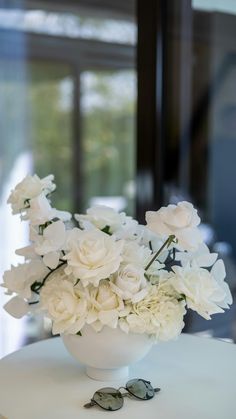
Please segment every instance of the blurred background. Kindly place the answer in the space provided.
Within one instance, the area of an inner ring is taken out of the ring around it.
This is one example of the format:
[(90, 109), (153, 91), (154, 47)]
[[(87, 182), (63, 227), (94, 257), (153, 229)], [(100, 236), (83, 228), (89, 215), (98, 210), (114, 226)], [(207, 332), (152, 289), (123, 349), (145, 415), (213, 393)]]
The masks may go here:
[[(28, 173), (37, 173), (41, 178), (53, 172), (58, 188), (54, 196), (54, 205), (61, 209), (79, 212), (94, 204), (104, 204), (126, 212), (143, 222), (145, 211), (185, 199), (191, 201), (198, 209), (203, 222), (202, 228), (206, 243), (224, 259), (232, 294), (236, 294), (236, 188), (234, 183), (236, 176), (236, 0), (228, 0), (123, 0), (0, 0), (0, 278), (6, 268), (21, 261), (13, 252), (27, 243), (27, 226), (20, 223), (18, 216), (12, 217), (10, 209), (6, 203), (10, 190)], [(15, 320), (5, 313), (2, 307), (7, 298), (0, 288), (0, 358), (27, 343), (50, 336), (50, 324), (38, 317)], [(188, 313), (185, 331), (236, 342), (236, 309), (234, 304), (225, 314), (215, 315), (211, 323)]]

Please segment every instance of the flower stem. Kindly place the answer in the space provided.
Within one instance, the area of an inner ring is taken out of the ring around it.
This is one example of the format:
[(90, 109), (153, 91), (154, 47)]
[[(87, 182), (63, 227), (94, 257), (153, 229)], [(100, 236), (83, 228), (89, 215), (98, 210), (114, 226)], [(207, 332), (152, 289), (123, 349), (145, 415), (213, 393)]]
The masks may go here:
[(35, 284), (32, 284), (31, 289), (34, 292), (38, 293), (38, 291), (42, 288), (46, 281), (49, 276), (58, 269), (65, 264), (66, 264), (66, 261), (64, 261), (58, 265), (55, 269), (48, 271), (50, 272), (46, 275), (41, 283), (38, 283), (34, 285)]
[(175, 237), (174, 235), (170, 235), (168, 238), (161, 247), (155, 254), (146, 267), (145, 266), (145, 270), (146, 272), (153, 263), (165, 247), (169, 247), (171, 243), (175, 241)]

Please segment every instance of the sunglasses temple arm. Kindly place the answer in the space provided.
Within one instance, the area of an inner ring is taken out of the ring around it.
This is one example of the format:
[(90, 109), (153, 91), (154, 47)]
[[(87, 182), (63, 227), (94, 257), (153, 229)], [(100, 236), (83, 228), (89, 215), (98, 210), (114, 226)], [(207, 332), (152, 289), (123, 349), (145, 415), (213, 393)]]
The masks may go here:
[(159, 388), (154, 388), (155, 393), (159, 392), (161, 389)]
[(90, 408), (94, 406), (95, 406), (96, 403), (92, 400), (90, 402), (85, 404), (84, 407), (86, 408)]

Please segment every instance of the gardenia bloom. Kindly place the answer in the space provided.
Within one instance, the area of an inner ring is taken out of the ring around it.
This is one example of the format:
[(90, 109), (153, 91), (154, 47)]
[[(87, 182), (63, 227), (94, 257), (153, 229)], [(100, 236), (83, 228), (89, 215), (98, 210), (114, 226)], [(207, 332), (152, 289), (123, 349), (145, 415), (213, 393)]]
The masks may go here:
[(75, 287), (71, 281), (66, 279), (61, 279), (61, 276), (57, 277), (55, 273), (53, 278), (48, 280), (42, 289), (40, 295), (41, 303), (41, 307), (47, 311), (48, 316), (52, 319), (53, 325), (52, 330), (53, 334), (63, 333), (70, 334), (75, 334), (82, 329), (85, 323), (87, 314), (87, 301), (83, 292), (79, 287)]
[(31, 298), (31, 285), (36, 281), (41, 282), (49, 271), (46, 267), (41, 259), (35, 259), (27, 263), (16, 266), (12, 266), (10, 270), (5, 271), (3, 278), (4, 282), (3, 282), (2, 286), (7, 289), (10, 294), (14, 292), (18, 294), (22, 298)]
[(100, 283), (98, 288), (93, 287), (87, 290), (88, 299), (89, 303), (89, 310), (87, 319), (87, 323), (91, 325), (96, 331), (100, 331), (104, 325), (108, 326), (112, 328), (116, 328), (118, 324), (118, 319), (122, 316), (127, 314), (127, 310), (125, 308), (123, 300), (113, 290), (109, 281), (103, 279)]
[(196, 210), (191, 203), (184, 201), (174, 205), (168, 205), (167, 207), (163, 207), (156, 212), (150, 211), (146, 212), (147, 227), (152, 231), (163, 237), (167, 237), (170, 235), (175, 235), (178, 240), (178, 247), (183, 250), (187, 250), (194, 251), (203, 240), (200, 231), (197, 226), (199, 225), (200, 219), (198, 215)]
[(96, 229), (90, 230), (81, 230), (74, 228), (69, 235), (67, 242), (68, 253), (64, 257), (68, 265), (65, 271), (68, 274), (73, 274), (76, 278), (80, 279), (83, 285), (92, 284), (97, 287), (101, 279), (107, 278), (113, 273), (117, 271), (120, 265), (122, 259), (121, 254), (123, 246), (123, 241), (115, 241), (113, 237)]
[(117, 273), (113, 275), (113, 278), (111, 284), (111, 288), (124, 300), (131, 300), (132, 303), (137, 302), (144, 298), (147, 293), (147, 281), (144, 275), (145, 272), (143, 268), (137, 267), (134, 265), (128, 264), (130, 265), (121, 266)]
[(172, 288), (168, 283), (164, 283), (160, 289), (158, 285), (150, 286), (147, 295), (140, 301), (132, 305), (131, 313), (125, 318), (120, 320), (119, 322), (121, 329), (126, 332), (141, 333), (141, 334), (145, 333), (152, 336), (157, 340), (161, 340), (165, 341), (176, 338), (181, 332), (184, 326), (183, 317), (186, 311), (185, 308), (185, 304), (183, 301), (179, 301), (173, 296), (169, 295), (170, 291)]
[[(172, 276), (171, 283), (177, 292), (185, 296), (188, 307), (195, 311), (206, 319), (210, 319), (212, 314), (223, 312), (222, 307), (228, 308), (228, 305), (232, 303), (232, 298), (227, 284), (223, 280), (224, 272), (217, 272), (217, 265), (210, 273), (207, 269), (195, 267), (191, 267), (188, 265), (184, 267), (177, 266), (171, 267), (174, 272)], [(214, 275), (217, 275), (217, 280)], [(219, 261), (215, 263), (221, 262)]]
[(12, 190), (7, 202), (11, 204), (13, 214), (17, 214), (23, 209), (27, 208), (29, 205), (28, 200), (35, 198), (43, 192), (44, 196), (55, 190), (56, 186), (52, 181), (54, 180), (54, 176), (50, 175), (42, 179), (40, 179), (37, 175), (31, 176), (27, 175), (21, 182), (17, 184), (14, 190)]
[(132, 218), (126, 216), (125, 212), (119, 213), (114, 209), (110, 207), (102, 205), (98, 205), (88, 209), (86, 214), (75, 214), (75, 218), (81, 225), (83, 228), (85, 224), (86, 226), (86, 222), (89, 222), (96, 227), (102, 231), (105, 227), (109, 227), (109, 233), (113, 233), (119, 229), (128, 222), (126, 221)]

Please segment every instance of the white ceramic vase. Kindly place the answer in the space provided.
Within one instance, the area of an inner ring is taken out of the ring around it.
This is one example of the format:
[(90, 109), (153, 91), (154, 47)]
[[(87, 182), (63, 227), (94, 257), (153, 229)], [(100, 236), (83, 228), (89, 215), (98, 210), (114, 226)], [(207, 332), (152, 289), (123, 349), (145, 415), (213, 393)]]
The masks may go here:
[(91, 326), (85, 326), (82, 330), (82, 336), (74, 335), (62, 335), (62, 339), (66, 348), (72, 356), (86, 366), (86, 372), (88, 376), (96, 380), (106, 381), (123, 379), (128, 376), (130, 365), (142, 359), (149, 351), (153, 343), (152, 339), (146, 335), (141, 334), (125, 333), (120, 329), (112, 329), (108, 327), (104, 327), (101, 332), (95, 332)]

